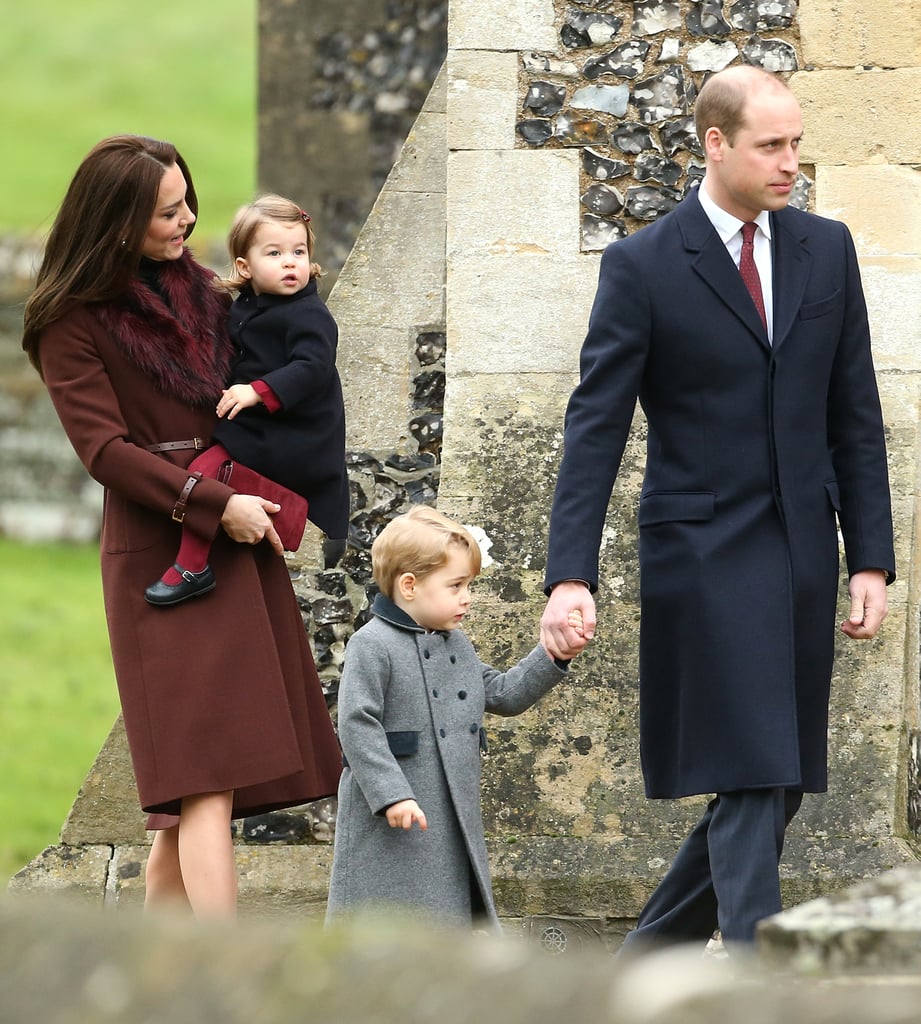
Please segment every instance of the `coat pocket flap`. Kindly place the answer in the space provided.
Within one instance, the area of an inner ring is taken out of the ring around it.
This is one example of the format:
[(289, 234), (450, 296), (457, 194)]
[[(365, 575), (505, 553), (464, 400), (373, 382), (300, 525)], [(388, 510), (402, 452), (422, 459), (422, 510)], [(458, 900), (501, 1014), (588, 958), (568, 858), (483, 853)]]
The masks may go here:
[(836, 480), (825, 482), (824, 486), (830, 502), (833, 508), (840, 513), (841, 510), (841, 504), (839, 488)]
[(640, 526), (644, 526), (673, 521), (705, 521), (713, 518), (715, 510), (715, 494), (711, 492), (651, 492), (641, 498), (638, 520)]
[(387, 734), (387, 739), (390, 750), (395, 757), (405, 757), (413, 755), (418, 752), (419, 742), (419, 731), (389, 731)]
[(798, 315), (800, 320), (807, 320), (816, 318), (827, 314), (841, 307), (842, 299), (840, 291), (836, 291), (833, 295), (824, 300), (804, 305), (800, 309)]

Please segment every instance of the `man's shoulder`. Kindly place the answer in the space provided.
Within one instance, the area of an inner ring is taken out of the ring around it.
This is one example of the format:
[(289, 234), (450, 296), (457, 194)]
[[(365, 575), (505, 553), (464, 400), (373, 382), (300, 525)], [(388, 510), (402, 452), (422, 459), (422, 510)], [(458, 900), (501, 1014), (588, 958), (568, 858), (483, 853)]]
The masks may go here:
[(788, 231), (804, 239), (812, 238), (821, 239), (840, 239), (848, 233), (847, 227), (842, 221), (791, 206), (790, 205), (771, 214), (774, 222)]
[(623, 250), (640, 249), (657, 246), (665, 236), (680, 234), (682, 223), (706, 223), (705, 215), (696, 194), (696, 189), (687, 193), (674, 208), (632, 232), (624, 238), (612, 243), (607, 249), (621, 248)]
[(650, 223), (644, 225), (623, 238), (608, 245), (602, 254), (602, 263), (608, 265), (612, 263), (645, 267), (651, 262), (656, 267), (660, 266), (663, 260), (667, 261), (681, 247), (683, 235), (680, 222), (685, 212), (679, 212), (687, 200), (683, 200), (679, 206)]

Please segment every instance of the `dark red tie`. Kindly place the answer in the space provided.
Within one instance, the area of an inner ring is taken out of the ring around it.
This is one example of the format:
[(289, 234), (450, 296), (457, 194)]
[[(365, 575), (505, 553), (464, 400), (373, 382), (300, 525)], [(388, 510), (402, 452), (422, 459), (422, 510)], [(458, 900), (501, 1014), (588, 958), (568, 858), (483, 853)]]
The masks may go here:
[(747, 222), (742, 224), (742, 245), (739, 269), (743, 280), (750, 294), (764, 326), (767, 331), (767, 321), (760, 279), (754, 259), (754, 236), (757, 226), (754, 222)]

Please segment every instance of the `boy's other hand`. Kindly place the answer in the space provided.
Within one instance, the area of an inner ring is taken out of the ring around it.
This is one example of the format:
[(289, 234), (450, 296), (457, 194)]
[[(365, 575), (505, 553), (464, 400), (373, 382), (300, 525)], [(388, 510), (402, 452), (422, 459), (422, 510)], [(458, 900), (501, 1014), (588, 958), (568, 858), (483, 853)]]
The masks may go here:
[(427, 823), (425, 815), (415, 800), (408, 799), (395, 803), (386, 809), (386, 817), (390, 827), (397, 828), (410, 829), (414, 823), (418, 824), (421, 830), (427, 830)]

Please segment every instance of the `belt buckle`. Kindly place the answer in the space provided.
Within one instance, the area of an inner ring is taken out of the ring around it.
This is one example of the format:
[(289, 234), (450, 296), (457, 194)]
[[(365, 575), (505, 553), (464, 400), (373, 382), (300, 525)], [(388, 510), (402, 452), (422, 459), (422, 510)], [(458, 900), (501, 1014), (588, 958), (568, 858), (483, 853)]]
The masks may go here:
[(207, 449), (207, 439), (199, 437), (195, 437), (192, 439), (193, 443), (193, 449), (196, 451), (201, 451)]

